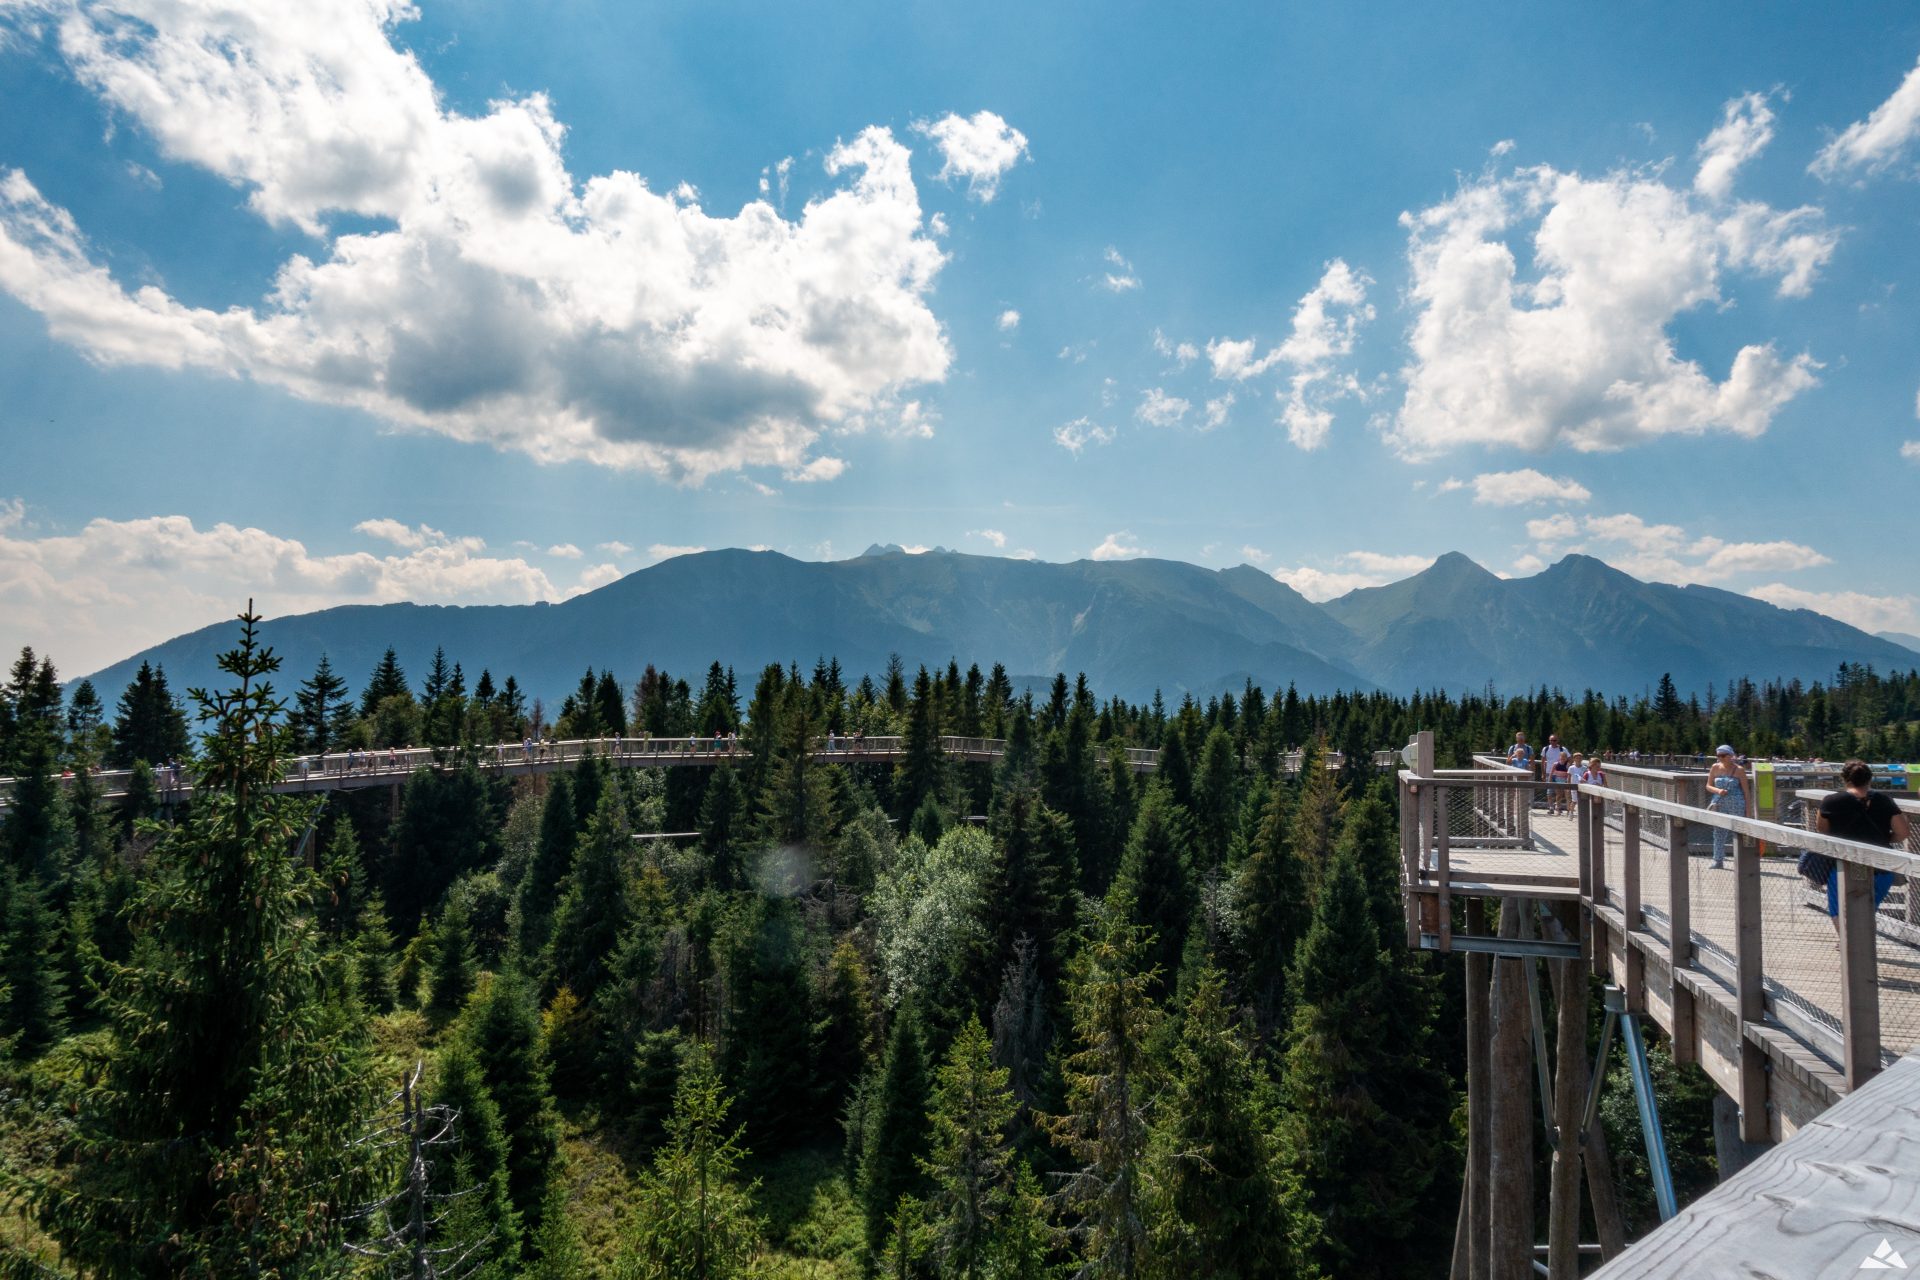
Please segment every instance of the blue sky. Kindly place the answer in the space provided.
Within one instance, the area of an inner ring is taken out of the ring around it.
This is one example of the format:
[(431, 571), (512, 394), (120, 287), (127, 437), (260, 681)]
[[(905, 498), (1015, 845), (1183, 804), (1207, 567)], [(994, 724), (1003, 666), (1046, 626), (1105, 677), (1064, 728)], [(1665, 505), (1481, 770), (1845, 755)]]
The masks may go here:
[(227, 613), (250, 592), (275, 614), (352, 601), (557, 599), (688, 547), (765, 546), (806, 557), (847, 557), (875, 540), (1054, 559), (1149, 554), (1219, 566), (1252, 561), (1317, 598), (1406, 574), (1448, 548), (1515, 575), (1581, 549), (1645, 577), (1709, 583), (1881, 629), (1920, 630), (1920, 582), (1907, 551), (1919, 464), (1920, 11), (1896, 4), (1807, 9), (1633, 4), (1551, 15), (1505, 6), (1258, 6), (1200, 14), (1167, 6), (511, 4), (314, 1), (245, 27), (212, 3), (0, 3), (0, 645), (36, 644), (75, 672)]

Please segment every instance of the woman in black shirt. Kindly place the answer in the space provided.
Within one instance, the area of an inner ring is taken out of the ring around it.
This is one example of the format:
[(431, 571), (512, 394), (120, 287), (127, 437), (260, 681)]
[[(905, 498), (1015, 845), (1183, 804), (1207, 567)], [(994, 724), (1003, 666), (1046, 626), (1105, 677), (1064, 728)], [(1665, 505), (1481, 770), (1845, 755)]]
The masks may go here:
[[(1843, 765), (1840, 776), (1845, 789), (1828, 794), (1821, 802), (1817, 822), (1818, 832), (1881, 847), (1904, 844), (1910, 835), (1909, 820), (1889, 795), (1871, 790), (1872, 774), (1870, 767), (1856, 758)], [(1827, 879), (1828, 911), (1838, 927), (1840, 869), (1836, 866)], [(1895, 876), (1892, 872), (1876, 871), (1874, 877), (1874, 902), (1876, 909), (1890, 890)]]

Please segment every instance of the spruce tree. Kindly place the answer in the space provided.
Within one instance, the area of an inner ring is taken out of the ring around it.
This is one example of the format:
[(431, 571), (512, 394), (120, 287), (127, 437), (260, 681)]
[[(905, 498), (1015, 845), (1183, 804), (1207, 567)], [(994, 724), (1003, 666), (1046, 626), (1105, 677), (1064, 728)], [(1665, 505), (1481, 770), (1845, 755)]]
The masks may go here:
[(1247, 858), (1238, 875), (1239, 928), (1237, 935), (1236, 973), (1242, 999), (1250, 1009), (1255, 1033), (1266, 1044), (1279, 1048), (1287, 1023), (1287, 974), (1312, 914), (1305, 869), (1291, 846), (1294, 789), (1277, 784), (1270, 789), (1268, 801)]
[(692, 1053), (677, 1090), (665, 1142), (639, 1183), (631, 1254), (623, 1261), (621, 1275), (636, 1280), (726, 1280), (743, 1275), (760, 1238), (760, 1226), (751, 1209), (757, 1183), (744, 1181), (739, 1172), (747, 1157), (739, 1130), (726, 1127), (730, 1103), (710, 1058), (702, 1049)]
[(539, 1227), (528, 1238), (523, 1252), (530, 1255), (519, 1274), (519, 1280), (573, 1280), (593, 1273), (575, 1222), (567, 1192), (559, 1179), (554, 1179), (550, 1185), (547, 1201), (543, 1203)]
[(137, 760), (153, 765), (185, 756), (189, 749), (189, 732), (185, 713), (174, 700), (163, 670), (144, 661), (119, 701), (113, 731), (113, 748), (109, 763), (116, 768), (131, 768)]
[(1029, 787), (1016, 787), (1003, 801), (990, 826), (995, 848), (993, 880), (986, 896), (987, 927), (990, 950), (985, 976), (988, 981), (997, 980), (1014, 960), (1017, 941), (1025, 936), (1037, 947), (1042, 981), (1050, 993), (1064, 968), (1067, 938), (1073, 925), (1074, 845), (1071, 830), (1063, 816), (1047, 807)]
[(534, 855), (521, 882), (519, 900), (521, 953), (526, 957), (536, 956), (544, 949), (551, 932), (552, 914), (558, 902), (562, 885), (572, 868), (579, 832), (571, 782), (567, 774), (556, 774), (549, 777), (549, 788), (542, 810), (539, 836)]
[(467, 905), (460, 894), (450, 895), (434, 933), (435, 947), (429, 970), (430, 1008), (443, 1013), (457, 1013), (477, 986), (479, 967), (476, 958)]
[(399, 988), (393, 956), (394, 939), (381, 896), (376, 893), (369, 897), (359, 920), (359, 933), (355, 945), (355, 968), (360, 995), (370, 1011), (376, 1013), (391, 1012), (398, 1003)]
[(352, 715), (352, 707), (345, 682), (333, 670), (327, 657), (323, 652), (312, 675), (300, 685), (296, 693), (296, 709), (291, 721), (294, 749), (302, 754), (334, 751), (344, 745), (344, 737)]
[(1223, 728), (1215, 728), (1206, 740), (1194, 782), (1193, 816), (1195, 835), (1196, 867), (1203, 873), (1219, 869), (1226, 861), (1229, 843), (1239, 814), (1240, 760), (1233, 738)]
[(1170, 727), (1166, 740), (1162, 748), (1156, 777), (1163, 785), (1175, 803), (1187, 808), (1192, 804), (1193, 794), (1192, 762), (1183, 736), (1175, 725)]
[(16, 728), (16, 775), (4, 820), (0, 822), (0, 864), (50, 886), (65, 881), (73, 853), (74, 836), (68, 800), (61, 791), (53, 730), (42, 720), (35, 719)]
[(132, 961), (108, 966), (102, 1011), (108, 1028), (94, 1082), (78, 1099), (64, 1181), (40, 1189), (36, 1215), (75, 1267), (105, 1276), (298, 1274), (336, 1251), (346, 1211), (364, 1200), (372, 1181), (365, 1154), (350, 1143), (372, 1109), (364, 1015), (327, 981), (325, 956), (306, 918), (313, 886), (293, 855), (306, 823), (307, 802), (271, 791), (281, 773), (285, 734), (268, 679), (280, 662), (257, 643), (257, 617), (242, 615), (242, 645), (219, 659), (237, 686), (220, 694), (191, 694), (211, 732), (203, 741), (198, 794), (185, 822), (163, 834), (132, 911), (138, 933)]
[(1046, 1128), (1071, 1165), (1058, 1197), (1077, 1220), (1072, 1230), (1086, 1272), (1126, 1280), (1143, 1274), (1150, 1255), (1145, 1223), (1145, 1170), (1150, 1118), (1148, 1105), (1157, 1084), (1149, 1051), (1163, 1017), (1149, 995), (1157, 975), (1145, 966), (1149, 952), (1147, 931), (1112, 914), (1102, 928), (1083, 945), (1070, 970), (1068, 992), (1075, 1048), (1065, 1061), (1066, 1107), (1064, 1114), (1047, 1118)]
[(868, 1249), (877, 1257), (885, 1245), (889, 1221), (902, 1197), (923, 1195), (929, 1187), (919, 1162), (928, 1150), (929, 1132), (927, 1113), (930, 1091), (917, 1021), (909, 1010), (897, 1012), (876, 1089), (872, 1092), (864, 1123), (863, 1144), (857, 1177), (858, 1195), (866, 1216)]
[(921, 1171), (932, 1183), (927, 1202), (930, 1250), (942, 1274), (971, 1280), (991, 1271), (1003, 1223), (1010, 1211), (1018, 1160), (1006, 1137), (1018, 1107), (1008, 1085), (1008, 1071), (993, 1064), (988, 1036), (977, 1018), (970, 1017), (960, 1030), (935, 1078), (929, 1114), (930, 1150), (921, 1161)]
[(442, 1055), (433, 1103), (452, 1112), (451, 1141), (432, 1170), (434, 1187), (442, 1195), (469, 1197), (477, 1202), (479, 1220), (492, 1229), (482, 1252), (489, 1275), (513, 1277), (520, 1255), (520, 1218), (511, 1201), (508, 1184), (509, 1143), (499, 1109), (488, 1092), (471, 1049), (456, 1036)]
[(558, 1150), (558, 1128), (549, 1081), (550, 1074), (536, 1006), (526, 981), (513, 972), (494, 974), (467, 1008), (460, 1032), (473, 1052), (488, 1092), (499, 1109), (509, 1145), (508, 1184), (514, 1204), (528, 1226), (536, 1226)]
[(817, 1012), (813, 1030), (816, 1087), (822, 1114), (837, 1115), (844, 1106), (874, 1052), (874, 1028), (871, 986), (864, 961), (850, 939), (844, 938), (837, 943), (828, 960), (814, 1005)]
[(23, 875), (8, 867), (0, 866), (0, 985), (7, 989), (0, 1001), (0, 1040), (13, 1040), (15, 1052), (32, 1057), (55, 1043), (65, 1031), (67, 994), (67, 934), (59, 915), (50, 905), (45, 887), (31, 874)]
[(709, 880), (718, 888), (729, 891), (745, 886), (746, 880), (743, 845), (746, 837), (744, 816), (745, 799), (738, 776), (730, 766), (723, 765), (715, 770), (702, 802), (700, 826), (703, 844), (709, 859)]
[(1332, 858), (1343, 820), (1346, 798), (1334, 772), (1326, 768), (1325, 740), (1316, 738), (1302, 750), (1298, 793), (1288, 830), (1289, 845), (1305, 876), (1310, 903), (1316, 898), (1325, 868)]
[(556, 911), (548, 975), (549, 989), (568, 985), (579, 998), (590, 1001), (606, 979), (617, 946), (635, 916), (628, 869), (633, 843), (625, 807), (615, 789), (607, 789), (582, 841), (563, 896)]
[(1414, 1214), (1432, 1174), (1431, 1136), (1403, 1112), (1395, 1084), (1404, 1077), (1401, 1013), (1387, 1003), (1391, 967), (1370, 911), (1362, 871), (1352, 853), (1342, 852), (1329, 865), (1308, 933), (1301, 943), (1293, 975), (1295, 1002), (1282, 1082), (1285, 1117), (1280, 1131), (1286, 1162), (1298, 1185), (1298, 1212), (1318, 1224), (1309, 1260), (1327, 1274), (1383, 1277), (1403, 1274), (1415, 1265)]
[(358, 930), (366, 902), (365, 870), (353, 824), (345, 817), (335, 822), (318, 858), (318, 887), (315, 916), (323, 934), (337, 944), (347, 942)]
[(912, 818), (928, 796), (939, 796), (942, 789), (943, 765), (935, 700), (929, 675), (922, 666), (916, 679), (901, 761), (895, 770), (894, 789), (896, 815), (904, 821)]
[(1200, 972), (1185, 1009), (1170, 1084), (1155, 1125), (1151, 1154), (1156, 1262), (1167, 1276), (1210, 1276), (1225, 1280), (1260, 1280), (1291, 1275), (1287, 1226), (1271, 1141), (1271, 1086), (1229, 1021), (1220, 972), (1208, 964)]
[(1191, 830), (1186, 812), (1173, 802), (1167, 789), (1154, 785), (1141, 805), (1119, 871), (1109, 895), (1109, 909), (1126, 913), (1149, 932), (1147, 966), (1160, 975), (1149, 982), (1149, 991), (1158, 999), (1171, 986), (1186, 947), (1197, 897), (1191, 873)]
[(400, 666), (394, 649), (389, 647), (369, 677), (362, 694), (360, 709), (362, 718), (371, 719), (382, 704), (390, 698), (411, 696), (404, 672)]

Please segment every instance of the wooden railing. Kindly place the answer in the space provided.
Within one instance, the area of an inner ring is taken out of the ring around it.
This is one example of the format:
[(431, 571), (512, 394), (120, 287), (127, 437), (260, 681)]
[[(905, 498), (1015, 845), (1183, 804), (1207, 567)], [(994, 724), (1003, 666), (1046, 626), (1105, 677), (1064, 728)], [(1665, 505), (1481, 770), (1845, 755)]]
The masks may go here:
[[(1633, 1011), (1650, 1013), (1666, 1026), (1683, 1061), (1702, 1040), (1694, 1022), (1700, 999), (1726, 1004), (1733, 1034), (1718, 1036), (1736, 1078), (1722, 1083), (1742, 1104), (1742, 1128), (1751, 1141), (1766, 1137), (1768, 1068), (1811, 1077), (1808, 1087), (1834, 1094), (1859, 1086), (1898, 1053), (1920, 1047), (1920, 992), (1909, 976), (1920, 964), (1920, 938), (1897, 927), (1920, 913), (1920, 851), (1884, 849), (1766, 820), (1728, 814), (1619, 786), (1579, 785), (1569, 837), (1572, 866), (1557, 870), (1513, 841), (1496, 817), (1514, 812), (1506, 796), (1531, 798), (1544, 784), (1490, 770), (1400, 774), (1409, 945), (1451, 949), (1454, 895), (1577, 897), (1590, 923), (1586, 944), (1597, 965), (1610, 963)], [(1825, 896), (1799, 877), (1795, 862), (1801, 849), (1825, 855), (1835, 862), (1838, 935), (1825, 915)], [(1670, 853), (1710, 846), (1716, 829), (1728, 835), (1727, 871), (1712, 871), (1705, 856)], [(1893, 873), (1897, 890), (1880, 914), (1874, 903), (1874, 873)], [(1882, 978), (1882, 952), (1906, 971)], [(1662, 974), (1658, 988), (1649, 988), (1649, 961)], [(1817, 807), (1817, 792), (1799, 796), (1808, 810)], [(1920, 826), (1920, 804), (1903, 803)]]
[[(711, 766), (750, 759), (752, 752), (735, 739), (708, 736), (664, 738), (608, 736), (584, 739), (527, 741), (463, 747), (358, 749), (292, 757), (286, 761), (286, 774), (279, 791), (307, 791), (399, 784), (420, 768), (455, 768), (470, 760), (484, 771), (508, 774), (537, 773), (575, 766), (593, 756), (620, 767)], [(903, 736), (859, 736), (835, 733), (811, 739), (814, 757), (830, 763), (886, 762), (905, 755)], [(974, 736), (945, 735), (940, 739), (942, 754), (960, 761), (993, 762), (1005, 757), (1007, 740)], [(189, 798), (193, 790), (192, 764), (155, 766), (155, 792), (163, 802)], [(102, 800), (124, 798), (133, 776), (129, 769), (92, 773), (90, 780)], [(1136, 774), (1157, 771), (1161, 751), (1153, 748), (1124, 747), (1125, 762)], [(10, 804), (17, 780), (0, 777), (0, 811)], [(1397, 752), (1373, 752), (1374, 767), (1389, 768), (1398, 760)], [(1282, 757), (1281, 769), (1297, 773), (1303, 754), (1297, 750)], [(1329, 769), (1342, 766), (1341, 753), (1329, 752), (1326, 757)], [(70, 773), (58, 781), (70, 789), (75, 781)]]

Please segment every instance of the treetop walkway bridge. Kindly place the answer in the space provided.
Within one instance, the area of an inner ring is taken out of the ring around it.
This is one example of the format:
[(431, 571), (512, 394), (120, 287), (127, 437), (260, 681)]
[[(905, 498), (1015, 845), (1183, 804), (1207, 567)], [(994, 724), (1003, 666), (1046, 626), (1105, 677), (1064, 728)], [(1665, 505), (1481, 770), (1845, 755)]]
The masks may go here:
[[(670, 768), (745, 765), (754, 753), (735, 739), (711, 736), (670, 738), (608, 736), (558, 741), (535, 740), (459, 748), (400, 748), (358, 749), (292, 757), (286, 763), (286, 775), (275, 789), (281, 792), (324, 792), (400, 786), (419, 769), (453, 770), (471, 763), (489, 776), (525, 776), (575, 769), (590, 758), (618, 768)], [(906, 758), (905, 737), (834, 734), (814, 739), (809, 752), (815, 761), (838, 765), (889, 765)], [(960, 762), (998, 763), (1005, 758), (1009, 744), (1003, 739), (946, 735), (938, 739), (943, 757)], [(154, 766), (155, 796), (166, 803), (190, 799), (194, 789), (191, 764)], [(109, 802), (125, 799), (133, 775), (130, 770), (110, 770), (90, 775), (98, 797)], [(1157, 749), (1124, 747), (1126, 765), (1136, 774), (1156, 772), (1161, 755)], [(0, 814), (11, 804), (17, 780), (0, 777)], [(1398, 752), (1374, 752), (1374, 767), (1391, 768), (1398, 759)], [(1300, 752), (1283, 757), (1282, 768), (1298, 771)], [(1340, 767), (1343, 757), (1332, 751), (1327, 758), (1330, 767)]]
[[(1883, 1234), (1920, 1268), (1920, 1055), (1920, 1007), (1920, 799), (1898, 798), (1916, 831), (1904, 848), (1884, 849), (1812, 831), (1819, 800), (1837, 785), (1837, 765), (1775, 764), (1754, 819), (1704, 809), (1704, 771), (1607, 765), (1608, 785), (1549, 785), (1491, 755), (1465, 770), (1435, 769), (1430, 734), (1409, 743), (1398, 779), (1408, 946), (1465, 955), (1469, 1114), (1468, 1156), (1454, 1277), (1579, 1276), (1583, 1258), (1621, 1258), (1604, 1275), (1852, 1275)], [(1750, 1171), (1793, 1169), (1794, 1184), (1753, 1187), (1738, 1228), (1655, 1233), (1664, 1243), (1626, 1251), (1596, 1110), (1588, 1041), (1587, 973), (1606, 981), (1605, 1039), (1624, 1036), (1663, 1220), (1677, 1215), (1639, 1023), (1649, 1019), (1665, 1034), (1676, 1062), (1699, 1064), (1723, 1094), (1715, 1115), (1723, 1178), (1770, 1144), (1795, 1139)], [(1535, 1100), (1553, 1151), (1552, 1201), (1545, 1245), (1536, 1243), (1532, 1193)], [(1828, 892), (1799, 873), (1801, 851), (1831, 858), (1837, 916), (1828, 915)], [(1555, 989), (1556, 1027), (1542, 1018), (1538, 966), (1544, 959)], [(1848, 1115), (1876, 1117), (1870, 1126), (1826, 1121), (1828, 1108), (1862, 1094)], [(1600, 1242), (1581, 1244), (1583, 1177)], [(1716, 835), (1726, 851), (1724, 870), (1711, 865)], [(1816, 1224), (1806, 1214), (1818, 1202), (1830, 1219)], [(1884, 1167), (1894, 1151), (1903, 1175)]]

